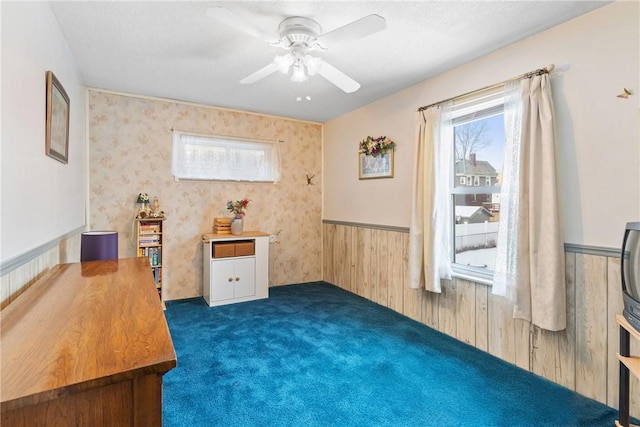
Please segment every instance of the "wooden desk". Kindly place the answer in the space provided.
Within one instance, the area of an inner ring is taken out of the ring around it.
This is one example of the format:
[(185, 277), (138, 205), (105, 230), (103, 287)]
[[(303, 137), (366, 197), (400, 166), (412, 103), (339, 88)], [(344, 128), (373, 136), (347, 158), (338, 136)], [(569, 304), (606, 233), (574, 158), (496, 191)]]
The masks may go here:
[(157, 426), (162, 425), (162, 375), (176, 366), (176, 356), (162, 307), (146, 257), (59, 265), (55, 267), (1, 312), (0, 350), (1, 354), (0, 405), (2, 425)]

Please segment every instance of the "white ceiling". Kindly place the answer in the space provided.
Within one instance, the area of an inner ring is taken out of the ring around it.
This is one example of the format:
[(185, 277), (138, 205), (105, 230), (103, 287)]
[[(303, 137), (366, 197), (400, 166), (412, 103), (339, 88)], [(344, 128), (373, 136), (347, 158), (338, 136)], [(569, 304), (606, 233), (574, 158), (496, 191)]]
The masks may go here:
[[(75, 57), (86, 85), (91, 87), (198, 103), (313, 121), (324, 122), (427, 79), (437, 74), (602, 6), (608, 2), (596, 1), (423, 1), (164, 1), (147, 2), (129, 1), (52, 1), (51, 6)], [(205, 10), (213, 6), (222, 6), (267, 32), (277, 35), (278, 24), (286, 17), (303, 16), (317, 20), (325, 33), (370, 14), (378, 14), (386, 19), (386, 29), (361, 39), (337, 44), (319, 56), (360, 83), (362, 88), (352, 94), (346, 94), (317, 74), (303, 83), (294, 83), (284, 74), (276, 73), (250, 85), (238, 84), (239, 80), (271, 62), (275, 56), (286, 52), (208, 17)]]

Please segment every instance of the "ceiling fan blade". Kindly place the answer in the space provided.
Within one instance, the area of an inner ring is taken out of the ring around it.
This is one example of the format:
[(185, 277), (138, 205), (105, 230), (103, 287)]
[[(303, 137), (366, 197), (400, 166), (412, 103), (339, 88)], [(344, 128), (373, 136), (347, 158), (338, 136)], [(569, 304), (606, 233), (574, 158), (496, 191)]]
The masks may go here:
[(262, 79), (278, 71), (278, 65), (274, 62), (269, 64), (250, 75), (240, 80), (240, 84), (250, 84)]
[(342, 90), (347, 93), (351, 93), (356, 91), (360, 88), (360, 84), (330, 64), (318, 58), (315, 60), (319, 60), (319, 65), (317, 73)]
[(358, 39), (382, 30), (386, 28), (386, 19), (376, 14), (371, 14), (329, 32), (318, 37), (317, 40), (322, 46), (329, 47), (336, 43)]
[(276, 42), (278, 41), (278, 37), (268, 33), (255, 26), (240, 16), (222, 7), (210, 7), (206, 12), (208, 16), (220, 22), (230, 26), (238, 30), (270, 43)]

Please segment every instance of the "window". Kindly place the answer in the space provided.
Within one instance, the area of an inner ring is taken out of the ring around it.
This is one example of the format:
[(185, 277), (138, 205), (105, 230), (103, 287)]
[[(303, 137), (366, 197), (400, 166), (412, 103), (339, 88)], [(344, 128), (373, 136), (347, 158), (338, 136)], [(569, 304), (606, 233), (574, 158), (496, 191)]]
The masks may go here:
[[(453, 107), (453, 134), (454, 154), (453, 159), (456, 178), (451, 193), (453, 207), (452, 211), (454, 227), (452, 256), (454, 272), (482, 279), (491, 280), (494, 269), (499, 216), (500, 187), (498, 178), (502, 172), (505, 139), (504, 130), (503, 97), (501, 91), (484, 97), (468, 100)], [(473, 182), (473, 186), (458, 185), (466, 178), (467, 185)]]
[[(416, 167), (409, 239), (409, 283), (412, 288), (424, 287), (427, 291), (442, 292), (442, 279), (449, 279), (453, 276), (492, 285), (491, 295), (505, 296), (513, 303), (514, 315), (544, 329), (558, 331), (566, 327), (564, 249), (559, 204), (554, 118), (549, 69), (545, 68), (529, 73), (496, 86), (466, 95), (422, 107), (417, 110), (418, 125), (417, 151), (425, 160), (424, 167)], [(492, 186), (462, 186), (456, 175), (492, 176)], [(499, 225), (494, 243), (491, 234), (497, 221)], [(483, 173), (475, 170), (489, 165), (493, 168)]]
[(215, 180), (265, 182), (278, 182), (280, 174), (279, 148), (277, 142), (254, 141), (227, 137), (200, 135), (174, 131), (173, 141), (172, 172), (177, 179)]

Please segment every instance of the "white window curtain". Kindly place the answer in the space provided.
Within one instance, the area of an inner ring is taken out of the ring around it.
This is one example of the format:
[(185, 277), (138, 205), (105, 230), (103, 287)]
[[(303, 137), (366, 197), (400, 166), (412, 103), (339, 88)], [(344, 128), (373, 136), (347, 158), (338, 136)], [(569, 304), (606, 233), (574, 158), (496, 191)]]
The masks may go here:
[(201, 135), (174, 130), (173, 137), (172, 164), (172, 174), (179, 179), (212, 180), (262, 182), (278, 182), (280, 178), (280, 162), (279, 143), (275, 141), (255, 141), (208, 135)]
[(514, 317), (530, 321), (541, 328), (553, 331), (566, 329), (566, 293), (564, 255), (564, 243), (558, 189), (558, 180), (554, 126), (554, 112), (549, 75), (545, 73), (508, 84), (505, 105), (506, 152), (501, 195), (501, 214), (497, 245), (496, 265), (492, 293), (508, 297), (514, 304)]
[[(492, 293), (508, 297), (514, 304), (514, 317), (527, 320), (544, 329), (554, 331), (566, 329), (566, 293), (564, 259), (564, 244), (559, 200), (554, 127), (554, 114), (549, 77), (546, 73), (508, 83), (505, 104), (505, 123), (506, 147), (501, 196), (501, 211), (495, 272)], [(449, 191), (451, 178), (453, 140), (450, 102), (432, 107), (418, 113), (409, 255), (409, 272), (410, 286), (441, 293), (440, 278), (451, 278), (452, 215)]]
[(449, 190), (453, 176), (452, 169), (453, 144), (452, 107), (450, 102), (417, 112), (417, 143), (415, 152), (414, 177), (409, 249), (409, 279), (411, 288), (422, 288), (434, 292), (441, 292), (440, 279), (450, 279), (452, 274), (451, 261), (452, 227), (451, 202)]
[(500, 220), (496, 248), (496, 256), (492, 292), (495, 295), (505, 296), (513, 301), (515, 297), (515, 288), (516, 280), (515, 273), (518, 254), (518, 200), (519, 192), (511, 189), (518, 189), (521, 139), (521, 129), (522, 107), (520, 89), (521, 82), (519, 80), (509, 82), (505, 85), (504, 102), (504, 114), (505, 142), (504, 161), (500, 199)]

